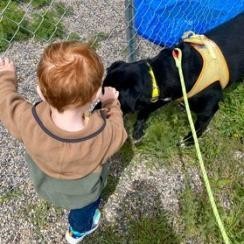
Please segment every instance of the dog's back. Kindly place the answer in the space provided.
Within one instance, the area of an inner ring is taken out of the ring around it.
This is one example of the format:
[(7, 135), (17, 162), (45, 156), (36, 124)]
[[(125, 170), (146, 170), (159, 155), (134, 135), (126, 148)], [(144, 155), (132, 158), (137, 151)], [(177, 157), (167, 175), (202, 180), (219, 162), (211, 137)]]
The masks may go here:
[(240, 79), (244, 74), (244, 33), (243, 29), (244, 25), (244, 12), (229, 21), (209, 32), (205, 34), (207, 36), (218, 44), (222, 51), (226, 59), (229, 68), (230, 74), (230, 81), (234, 81)]

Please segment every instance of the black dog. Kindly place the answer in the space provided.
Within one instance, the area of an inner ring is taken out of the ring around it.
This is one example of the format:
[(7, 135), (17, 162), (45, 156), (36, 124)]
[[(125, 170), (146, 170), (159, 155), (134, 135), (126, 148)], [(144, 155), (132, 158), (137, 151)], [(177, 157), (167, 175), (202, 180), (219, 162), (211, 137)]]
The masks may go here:
[[(173, 48), (165, 48), (156, 57), (131, 63), (120, 61), (113, 63), (107, 70), (107, 75), (104, 81), (104, 86), (114, 86), (120, 93), (119, 99), (124, 113), (138, 112), (136, 123), (134, 124), (133, 139), (138, 140), (143, 136), (145, 123), (151, 113), (172, 100), (178, 99), (182, 97), (182, 92), (178, 73), (172, 53)], [(201, 74), (203, 66), (212, 65), (210, 73), (208, 76), (214, 79), (212, 83), (196, 94), (189, 98), (190, 109), (197, 115), (195, 126), (198, 137), (202, 135), (218, 108), (218, 102), (223, 98), (222, 88), (224, 87), (220, 81), (215, 74), (216, 71), (221, 76), (224, 71), (224, 65), (220, 63), (221, 67), (217, 67), (210, 61), (205, 62), (199, 51), (195, 48), (197, 44), (187, 42), (187, 40), (182, 42), (176, 47), (182, 50), (182, 67), (188, 93), (190, 91)], [(221, 50), (226, 62), (227, 72), (229, 84), (241, 78), (244, 73), (244, 14), (240, 14), (228, 22), (225, 23), (205, 34), (205, 36), (216, 43)], [(184, 142), (188, 144), (192, 144), (193, 140), (191, 132), (184, 138)], [(206, 48), (201, 42), (198, 49)], [(153, 92), (152, 91), (156, 84), (159, 90)], [(211, 53), (211, 45), (207, 45), (207, 50)], [(156, 93), (156, 97), (151, 94)]]

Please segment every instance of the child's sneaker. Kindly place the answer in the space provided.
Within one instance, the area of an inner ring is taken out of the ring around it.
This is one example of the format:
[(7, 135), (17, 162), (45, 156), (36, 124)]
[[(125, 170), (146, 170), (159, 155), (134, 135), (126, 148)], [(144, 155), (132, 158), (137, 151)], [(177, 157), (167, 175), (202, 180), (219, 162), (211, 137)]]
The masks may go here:
[(66, 233), (65, 237), (68, 243), (71, 244), (76, 244), (81, 242), (84, 238), (85, 237), (93, 232), (98, 228), (101, 215), (101, 213), (97, 208), (96, 210), (93, 219), (93, 224), (91, 230), (81, 233), (73, 230), (70, 226), (69, 229)]

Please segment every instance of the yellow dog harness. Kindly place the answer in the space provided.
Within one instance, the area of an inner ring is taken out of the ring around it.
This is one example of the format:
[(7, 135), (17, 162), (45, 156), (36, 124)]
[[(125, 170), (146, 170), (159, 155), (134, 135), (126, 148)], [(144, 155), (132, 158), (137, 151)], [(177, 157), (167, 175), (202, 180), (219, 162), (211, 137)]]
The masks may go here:
[[(209, 39), (203, 35), (192, 35), (192, 36), (183, 40), (185, 42), (190, 44), (201, 56), (203, 60), (203, 66), (200, 74), (197, 80), (191, 90), (187, 93), (187, 97), (189, 98), (195, 95), (203, 90), (213, 83), (219, 81), (222, 88), (223, 89), (226, 87), (229, 81), (229, 71), (228, 66), (222, 52), (216, 43)], [(181, 98), (177, 100), (183, 100)]]
[[(192, 97), (206, 88), (214, 82), (219, 81), (222, 88), (223, 89), (226, 87), (229, 81), (229, 71), (228, 66), (222, 52), (216, 43), (209, 39), (203, 35), (197, 35), (195, 34), (190, 37), (183, 39), (183, 41), (190, 44), (201, 56), (203, 60), (203, 66), (199, 76), (197, 80), (191, 90), (187, 94), (188, 98)], [(158, 100), (160, 95), (160, 91), (152, 68), (148, 62), (147, 64), (149, 68), (148, 72), (151, 78), (152, 85), (152, 89), (151, 102), (156, 103)], [(179, 98), (178, 101), (180, 101), (184, 98)]]

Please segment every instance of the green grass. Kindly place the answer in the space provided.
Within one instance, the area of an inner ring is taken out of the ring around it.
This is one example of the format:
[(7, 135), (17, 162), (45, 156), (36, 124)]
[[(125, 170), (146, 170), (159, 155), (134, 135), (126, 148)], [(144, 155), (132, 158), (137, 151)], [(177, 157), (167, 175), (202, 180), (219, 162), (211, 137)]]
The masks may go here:
[(180, 243), (180, 237), (175, 234), (173, 229), (172, 228), (168, 223), (167, 217), (164, 213), (160, 213), (156, 216), (151, 217), (153, 218), (143, 217), (135, 221), (132, 221), (129, 226), (127, 240), (131, 243), (143, 244), (152, 243), (159, 244), (164, 243), (171, 244)]
[(124, 243), (135, 244), (175, 244), (180, 243), (181, 238), (175, 233), (168, 223), (167, 216), (166, 214), (161, 212), (152, 217), (147, 217), (143, 216), (135, 220), (132, 215), (128, 224), (128, 229), (123, 234), (119, 234), (116, 226), (106, 226), (102, 232), (98, 231), (94, 233), (91, 237), (86, 240), (87, 243), (96, 243), (111, 244), (109, 243), (118, 244)]
[[(207, 195), (204, 191), (201, 195), (194, 193), (188, 186), (182, 194), (181, 203), (181, 215), (183, 220), (184, 226), (184, 230), (181, 234), (184, 241), (190, 238), (197, 238), (203, 241), (203, 243), (222, 243), (222, 237), (218, 228), (214, 217), (212, 211)], [(232, 191), (231, 195), (235, 198), (230, 199), (235, 203), (231, 205), (231, 209), (226, 210), (218, 204), (218, 209), (221, 217), (226, 229), (228, 235), (232, 243), (241, 243), (244, 237), (243, 224), (244, 212), (243, 199), (243, 190), (239, 184), (232, 187)], [(218, 190), (216, 185), (212, 184), (215, 192)], [(219, 195), (216, 193), (215, 197)]]
[[(33, 0), (31, 3), (34, 8), (40, 8), (45, 6), (51, 3), (52, 0)], [(31, 1), (29, 0), (12, 0), (12, 2), (19, 3), (19, 4), (24, 3), (28, 3)], [(2, 2), (7, 2), (6, 0)]]
[[(244, 239), (244, 211), (243, 164), (242, 159), (235, 158), (235, 152), (240, 152), (244, 153), (243, 141), (244, 131), (244, 86), (240, 84), (226, 90), (224, 101), (220, 103), (220, 109), (217, 113), (209, 126), (210, 131), (202, 136), (200, 140), (200, 146), (212, 189), (222, 218), (227, 231), (232, 243), (241, 243)], [(190, 147), (183, 149), (178, 148), (176, 145), (180, 138), (189, 131), (189, 127), (185, 113), (178, 110), (174, 104), (155, 112), (148, 122), (148, 126), (145, 137), (142, 143), (136, 150), (137, 152), (152, 155), (155, 159), (160, 158), (169, 167), (174, 163), (180, 163), (174, 159), (181, 158), (186, 171), (187, 167), (199, 166), (195, 153), (194, 147)], [(208, 198), (205, 189), (200, 195), (192, 191), (189, 186), (189, 182), (187, 180), (185, 189), (181, 197), (180, 203), (181, 207), (181, 217), (184, 224), (184, 230), (181, 234), (182, 240), (186, 242), (190, 238), (201, 240), (205, 243), (222, 243), (222, 238), (216, 224)], [(221, 201), (224, 195), (230, 203), (230, 209), (225, 209), (222, 205)]]
[[(61, 21), (63, 16), (73, 15), (73, 9), (64, 5), (66, 4), (60, 3), (54, 3), (51, 8), (47, 10), (45, 6), (50, 6), (51, 0), (36, 0), (31, 2), (33, 9), (33, 13), (27, 16), (21, 6), (24, 3), (29, 3), (29, 0), (16, 1), (12, 1), (7, 5), (8, 1), (0, 1), (0, 12), (3, 11), (3, 14), (0, 20), (0, 52), (3, 52), (14, 41), (23, 41), (34, 37), (36, 40), (43, 41), (52, 41), (56, 39), (81, 40), (80, 36), (76, 33), (69, 33), (67, 36), (66, 30), (64, 26)], [(89, 37), (84, 41), (89, 42), (94, 49), (98, 49), (103, 41), (108, 38), (108, 34), (103, 32), (98, 32)]]
[[(50, 4), (52, 0), (36, 0), (32, 1), (32, 6), (35, 8), (40, 8), (46, 6)], [(27, 2), (30, 0), (25, 0)]]
[[(24, 15), (24, 10), (20, 9), (18, 4), (14, 2), (11, 2), (8, 6), (0, 20), (0, 52), (5, 50), (11, 41), (16, 40), (25, 40), (29, 38), (30, 37), (30, 33), (31, 32), (27, 31), (28, 21), (24, 19), (22, 22), (21, 21), (22, 19)], [(0, 12), (1, 10), (2, 12), (6, 5), (6, 2), (0, 2)], [(21, 22), (21, 26), (19, 24)]]
[[(232, 243), (240, 243), (244, 238), (243, 224), (244, 215), (243, 170), (243, 164), (240, 159), (235, 157), (235, 152), (239, 151), (243, 153), (244, 101), (243, 102), (244, 91), (244, 87), (241, 85), (231, 88), (225, 91), (225, 99), (220, 105), (220, 109), (210, 124), (210, 131), (202, 136), (200, 140), (200, 145), (210, 182), (220, 214)], [(202, 193), (195, 193), (190, 187), (188, 178), (185, 183), (185, 189), (180, 197), (180, 218), (182, 222), (183, 228), (181, 233), (174, 234), (175, 238), (162, 234), (167, 231), (168, 226), (161, 226), (156, 218), (145, 220), (150, 225), (144, 224), (144, 220), (137, 220), (127, 226), (131, 237), (122, 237), (117, 234), (115, 230), (110, 230), (106, 240), (113, 240), (114, 235), (123, 243), (170, 243), (171, 239), (175, 243), (185, 243), (190, 239), (197, 243), (200, 241), (204, 243), (222, 243), (222, 238), (215, 220), (207, 194), (204, 188)], [(152, 164), (159, 159), (165, 166), (170, 167), (175, 164), (183, 163), (183, 170), (187, 176), (187, 168), (199, 166), (195, 153), (194, 147), (190, 147), (182, 149), (176, 145), (180, 138), (190, 130), (185, 112), (180, 111), (175, 103), (170, 105), (155, 112), (148, 122), (148, 126), (145, 137), (140, 145), (133, 148), (134, 154), (140, 154), (145, 155), (150, 158), (148, 165)], [(131, 115), (126, 124), (130, 134), (135, 117)], [(231, 205), (227, 209), (223, 207), (223, 195)], [(129, 155), (131, 145), (123, 148), (123, 155)], [(150, 232), (153, 225), (157, 231), (161, 229), (161, 234), (154, 230), (154, 234), (150, 236)], [(167, 224), (167, 217), (165, 221)]]
[[(216, 114), (209, 127), (210, 131), (202, 136), (200, 140), (200, 145), (205, 165), (220, 214), (232, 243), (241, 243), (244, 239), (244, 214), (243, 159), (234, 157), (237, 151), (244, 153), (243, 145), (244, 141), (244, 85), (239, 85), (225, 90), (224, 102), (220, 102), (220, 109)], [(197, 193), (192, 190), (189, 184), (190, 178), (185, 181), (185, 189), (179, 198), (180, 204), (180, 222), (183, 226), (181, 233), (175, 233), (166, 213), (160, 212), (155, 216), (147, 217), (142, 215), (139, 219), (133, 219), (133, 216), (127, 216), (130, 220), (125, 235), (119, 233), (116, 226), (108, 226), (96, 232), (88, 239), (88, 243), (123, 243), (142, 244), (150, 243), (154, 244), (186, 243), (189, 239), (201, 241), (205, 243), (222, 243), (222, 238), (215, 221), (205, 188), (202, 193)], [(190, 130), (186, 113), (179, 110), (177, 105), (173, 103), (158, 110), (150, 117), (144, 138), (140, 145), (134, 146), (128, 140), (118, 155), (121, 159), (122, 167), (126, 167), (130, 162), (133, 156), (139, 154), (149, 157), (148, 167), (160, 158), (161, 166), (169, 167), (183, 162), (183, 170), (187, 176), (187, 169), (193, 166), (199, 168), (194, 147), (182, 149), (175, 144)], [(50, 0), (36, 0), (31, 2), (37, 12), (27, 19), (18, 24), (22, 20), (24, 13), (21, 7), (20, 1), (12, 1), (0, 21), (0, 51), (4, 51), (8, 46), (10, 41), (28, 40), (34, 33), (37, 40), (50, 40), (54, 38), (63, 38), (65, 31), (64, 26), (57, 21), (63, 14), (70, 14), (73, 10), (64, 10), (64, 5), (57, 5), (41, 19), (38, 13), (42, 13), (42, 7), (50, 3)], [(36, 228), (37, 233), (41, 236), (41, 230), (48, 227), (48, 216), (51, 206), (45, 202), (27, 205), (22, 213)], [(115, 190), (119, 177), (111, 176), (108, 179), (108, 185), (102, 197), (106, 200)], [(97, 49), (107, 37), (107, 33), (100, 32), (89, 38), (89, 41)], [(21, 195), (21, 192), (17, 189), (2, 195), (0, 199), (0, 204), (4, 204)], [(132, 131), (133, 115), (127, 122), (128, 131)], [(79, 36), (75, 33), (70, 33), (69, 40), (79, 40)], [(223, 207), (223, 196), (230, 203), (228, 208)], [(4, 9), (7, 1), (0, 1), (0, 11)], [(62, 210), (56, 209), (57, 216), (61, 215)]]
[(81, 36), (76, 33), (73, 32), (69, 34), (67, 39), (71, 41), (77, 41), (81, 39), (80, 37)]
[[(127, 229), (128, 233), (123, 235), (119, 234), (115, 227), (110, 226), (99, 232), (89, 239), (90, 243), (94, 242), (95, 240), (99, 243), (167, 243), (187, 243), (190, 239), (194, 243), (223, 243), (221, 235), (215, 220), (203, 182), (202, 181), (203, 191), (196, 193), (190, 186), (190, 180), (187, 169), (192, 167), (196, 167), (200, 170), (194, 147), (180, 148), (176, 145), (180, 138), (186, 134), (189, 130), (188, 121), (185, 112), (180, 111), (174, 103), (154, 113), (148, 122), (148, 128), (141, 144), (137, 146), (133, 146), (129, 143), (121, 150), (121, 154), (127, 161), (131, 159), (131, 155), (141, 154), (151, 158), (148, 163), (149, 168), (155, 161), (163, 162), (164, 166), (170, 167), (176, 164), (182, 164), (185, 175), (185, 189), (179, 197), (180, 211), (179, 223), (182, 227), (182, 231), (178, 233), (174, 233), (172, 229), (172, 225), (167, 223), (169, 219), (167, 214), (159, 213), (157, 217), (148, 218), (143, 216), (139, 219), (131, 220)], [(243, 158), (239, 158), (235, 156), (236, 151), (244, 153), (243, 140), (244, 118), (244, 87), (240, 83), (239, 86), (235, 86), (226, 90), (224, 101), (220, 103), (220, 109), (217, 113), (209, 126), (210, 131), (203, 135), (200, 140), (200, 145), (205, 165), (219, 212), (229, 237), (232, 243), (243, 243), (244, 237), (244, 198), (243, 175)], [(129, 133), (131, 133), (135, 117), (131, 115), (126, 124)], [(116, 180), (112, 179), (109, 183), (109, 187), (117, 185)], [(226, 203), (228, 207), (224, 207)]]
[(164, 160), (169, 160), (174, 159), (174, 155), (178, 154), (178, 150), (177, 143), (181, 140), (179, 139), (186, 134), (189, 129), (186, 115), (184, 112), (180, 111), (176, 104), (172, 104), (160, 109), (154, 113), (154, 115), (150, 117), (148, 123), (148, 127), (145, 131), (145, 136), (140, 144), (137, 148), (138, 152), (145, 154)]
[(82, 39), (80, 37), (77, 33), (70, 33), (67, 39), (70, 40), (76, 40), (88, 43), (92, 48), (96, 50), (101, 47), (101, 43), (108, 38), (108, 34), (107, 34), (104, 32), (98, 32), (86, 38)]
[[(164, 107), (155, 112), (149, 119), (145, 135), (141, 144), (137, 147), (137, 151), (147, 154), (153, 155), (157, 157), (169, 160), (173, 158), (174, 155), (178, 154), (179, 149), (176, 144), (190, 130), (189, 124), (187, 118), (186, 113), (178, 108), (176, 104), (171, 104)], [(220, 108), (211, 122), (209, 127), (210, 131), (200, 139), (201, 148), (206, 148), (207, 152), (211, 154), (216, 154), (217, 147), (209, 150), (209, 143), (214, 144), (218, 140), (211, 137), (211, 132), (216, 132), (216, 136), (222, 140), (236, 140), (241, 143), (242, 143), (244, 132), (244, 98), (243, 100), (244, 92), (244, 87), (240, 84), (239, 86), (230, 88), (225, 92), (224, 102), (220, 102)], [(205, 142), (202, 138), (209, 138)], [(190, 149), (188, 150), (192, 151), (191, 156), (195, 151)]]
[(1, 205), (6, 203), (12, 200), (13, 199), (20, 197), (23, 193), (20, 189), (16, 188), (14, 189), (12, 189), (4, 193), (0, 196), (0, 203)]
[(61, 3), (54, 4), (50, 10), (46, 11), (44, 7), (50, 4), (51, 0), (36, 0), (31, 2), (32, 6), (34, 9), (33, 13), (29, 16), (25, 15), (25, 13), (21, 6), (22, 2), (25, 3), (29, 3), (29, 1), (22, 0), (24, 1), (12, 1), (7, 6), (7, 1), (0, 1), (0, 12), (3, 11), (3, 15), (0, 19), (0, 52), (4, 51), (13, 41), (23, 41), (33, 37), (38, 40), (43, 41), (51, 41), (57, 38), (65, 38), (65, 29), (62, 23), (61, 18), (68, 15), (72, 14), (72, 9), (65, 7), (65, 5)]
[(225, 92), (224, 103), (221, 103), (220, 107), (221, 107), (219, 114), (216, 117), (215, 127), (222, 135), (228, 138), (240, 140), (243, 140), (244, 134), (244, 100), (243, 98), (244, 94), (244, 90), (243, 85), (238, 84), (230, 88)]
[[(42, 200), (39, 203), (31, 204), (26, 205), (22, 213), (33, 225), (39, 229), (45, 228), (49, 223), (48, 218), (50, 210), (53, 206), (47, 202)], [(55, 208), (54, 211), (57, 216), (61, 216), (63, 211), (61, 208)]]
[(64, 30), (64, 26), (60, 23), (58, 21), (60, 17), (60, 16), (56, 11), (50, 10), (52, 11), (47, 11), (44, 15), (36, 14), (32, 15), (33, 18), (31, 23), (29, 24), (28, 29), (32, 31), (37, 39), (40, 40), (51, 40), (55, 38), (63, 38), (65, 34)]
[(94, 49), (98, 49), (100, 46), (102, 41), (106, 40), (108, 38), (108, 34), (104, 32), (99, 32), (90, 37), (88, 41), (90, 44)]
[(21, 209), (18, 213), (20, 217), (23, 217), (34, 226), (34, 231), (40, 240), (41, 238), (42, 243), (44, 243), (46, 239), (41, 230), (42, 230), (49, 227), (50, 221), (50, 212), (52, 207), (52, 211), (55, 215), (56, 219), (61, 217), (63, 214), (63, 210), (60, 208), (53, 208), (53, 206), (47, 202), (42, 200), (38, 203), (35, 203), (26, 205), (24, 209)]

